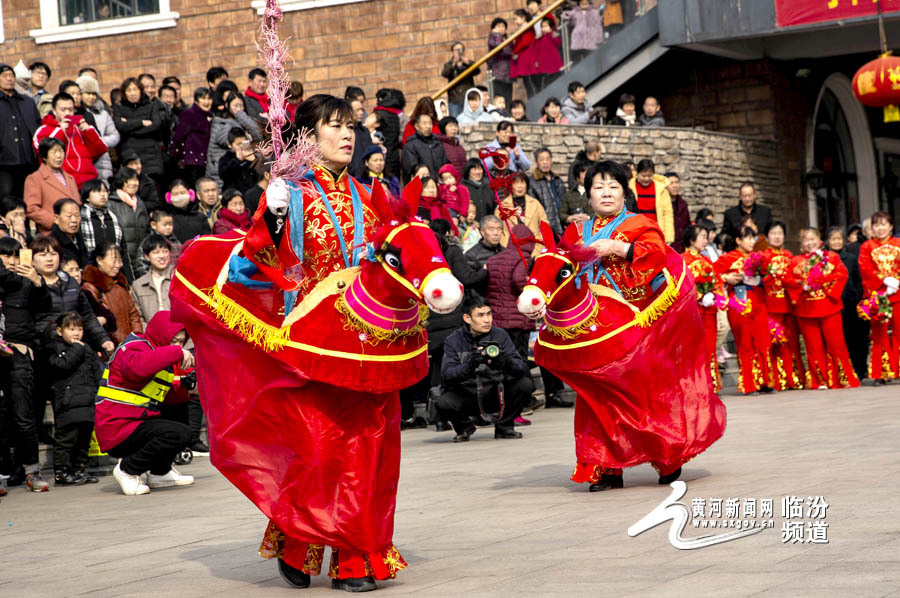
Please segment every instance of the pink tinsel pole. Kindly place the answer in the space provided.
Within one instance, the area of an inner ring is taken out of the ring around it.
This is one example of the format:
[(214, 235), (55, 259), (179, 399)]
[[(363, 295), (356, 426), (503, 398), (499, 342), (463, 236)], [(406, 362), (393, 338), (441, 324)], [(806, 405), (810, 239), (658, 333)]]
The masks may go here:
[(309, 131), (300, 131), (297, 140), (283, 140), (282, 133), (288, 121), (285, 99), (290, 83), (283, 65), (290, 57), (285, 43), (278, 37), (278, 24), (282, 17), (282, 11), (277, 0), (267, 0), (265, 11), (262, 17), (257, 45), (261, 61), (267, 71), (268, 87), (267, 92), (270, 103), (267, 126), (268, 140), (259, 146), (261, 152), (272, 160), (271, 174), (272, 178), (281, 178), (297, 182), (320, 158), (319, 150)]

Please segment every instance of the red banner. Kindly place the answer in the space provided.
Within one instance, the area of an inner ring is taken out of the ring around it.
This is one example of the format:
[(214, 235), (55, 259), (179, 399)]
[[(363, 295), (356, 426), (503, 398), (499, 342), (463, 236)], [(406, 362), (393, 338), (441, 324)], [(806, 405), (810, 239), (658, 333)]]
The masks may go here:
[[(872, 16), (877, 14), (877, 0), (775, 0), (776, 20), (778, 27), (785, 27)], [(900, 11), (900, 0), (881, 0), (883, 13)]]

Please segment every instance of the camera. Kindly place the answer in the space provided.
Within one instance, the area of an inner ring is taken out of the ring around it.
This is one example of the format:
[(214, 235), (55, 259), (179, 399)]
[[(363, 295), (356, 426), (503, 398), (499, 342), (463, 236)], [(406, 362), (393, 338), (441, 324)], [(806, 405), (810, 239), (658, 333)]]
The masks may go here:
[(181, 385), (184, 390), (189, 391), (194, 390), (197, 385), (197, 380), (195, 372), (191, 371), (191, 372), (181, 377)]
[(501, 352), (500, 344), (495, 341), (486, 341), (481, 343), (481, 347), (480, 351), (482, 355), (489, 359), (495, 359), (499, 357)]

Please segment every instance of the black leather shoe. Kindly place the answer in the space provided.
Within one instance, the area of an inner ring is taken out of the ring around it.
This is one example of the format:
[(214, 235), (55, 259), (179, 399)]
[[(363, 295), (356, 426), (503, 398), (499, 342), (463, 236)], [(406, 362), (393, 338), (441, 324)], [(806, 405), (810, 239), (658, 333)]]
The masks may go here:
[(362, 592), (373, 591), (377, 589), (375, 581), (372, 577), (363, 577), (361, 578), (333, 579), (332, 582), (332, 589), (338, 589), (350, 592)]
[(575, 403), (574, 400), (564, 398), (556, 394), (547, 395), (545, 408), (569, 408), (574, 407)]
[(438, 432), (448, 431), (452, 430), (452, 426), (447, 422), (439, 421), (435, 423), (435, 430)]
[(523, 436), (523, 434), (514, 430), (503, 431), (499, 430), (495, 430), (494, 439), (521, 439)]
[(623, 488), (623, 476), (621, 475), (602, 474), (600, 480), (596, 483), (590, 485), (589, 492), (597, 492)]
[(77, 469), (74, 473), (75, 477), (84, 479), (84, 483), (91, 484), (98, 483), (99, 479), (91, 474), (87, 472), (83, 469)]
[(283, 580), (292, 587), (301, 589), (309, 587), (310, 583), (310, 576), (302, 571), (291, 566), (285, 562), (282, 558), (278, 558), (278, 570)]
[(73, 473), (67, 472), (56, 472), (55, 477), (55, 485), (81, 485), (87, 481), (82, 478), (76, 477)]
[(664, 476), (660, 476), (658, 481), (659, 485), (667, 485), (677, 480), (681, 476), (682, 470), (680, 466), (676, 471)]
[(470, 425), (470, 427), (458, 434), (452, 439), (454, 443), (464, 442), (468, 442), (473, 434), (475, 433), (476, 429), (475, 425)]

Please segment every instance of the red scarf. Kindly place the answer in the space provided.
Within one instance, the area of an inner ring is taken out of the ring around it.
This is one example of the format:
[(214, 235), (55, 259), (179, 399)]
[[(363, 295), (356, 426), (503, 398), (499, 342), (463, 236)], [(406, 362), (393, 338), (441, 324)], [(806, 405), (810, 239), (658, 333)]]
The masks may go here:
[(258, 94), (254, 92), (248, 87), (245, 93), (245, 96), (253, 98), (257, 100), (260, 104), (263, 110), (263, 112), (268, 113), (270, 106), (270, 100), (266, 94)]

